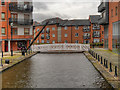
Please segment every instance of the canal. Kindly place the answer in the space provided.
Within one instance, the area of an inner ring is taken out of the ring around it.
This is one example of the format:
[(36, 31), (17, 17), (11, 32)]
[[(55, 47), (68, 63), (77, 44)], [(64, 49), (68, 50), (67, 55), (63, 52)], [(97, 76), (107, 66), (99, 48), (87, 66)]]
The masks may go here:
[(86, 57), (81, 53), (77, 53), (79, 54), (38, 54), (32, 57), (17, 65), (6, 71), (2, 73), (2, 87), (5, 88), (108, 88), (109, 86), (109, 85), (92, 65)]

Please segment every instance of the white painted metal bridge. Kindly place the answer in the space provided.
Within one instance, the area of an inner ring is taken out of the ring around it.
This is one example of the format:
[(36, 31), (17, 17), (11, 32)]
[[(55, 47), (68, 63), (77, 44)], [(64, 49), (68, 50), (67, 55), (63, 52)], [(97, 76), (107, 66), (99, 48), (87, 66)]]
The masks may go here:
[(72, 51), (79, 52), (88, 51), (90, 48), (90, 44), (45, 44), (43, 45), (32, 45), (32, 51), (46, 52), (50, 52), (53, 51), (51, 52), (56, 51), (62, 51), (65, 52), (63, 51), (72, 52)]

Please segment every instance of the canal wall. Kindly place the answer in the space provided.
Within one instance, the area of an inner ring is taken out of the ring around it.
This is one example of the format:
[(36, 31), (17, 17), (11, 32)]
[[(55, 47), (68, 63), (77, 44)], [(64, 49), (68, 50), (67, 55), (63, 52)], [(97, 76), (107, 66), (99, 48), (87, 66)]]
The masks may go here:
[(95, 59), (97, 58), (95, 58), (90, 54), (88, 53), (90, 52), (84, 52), (84, 54), (92, 64), (95, 68), (104, 78), (110, 85), (112, 88), (117, 88), (115, 89), (120, 88), (119, 86), (120, 82), (119, 84), (120, 81), (118, 80), (119, 78), (114, 76), (112, 72), (112, 74), (103, 66), (105, 65), (101, 65), (101, 62), (99, 62)]
[(16, 60), (17, 62), (12, 63), (7, 65), (7, 66), (4, 67), (4, 66), (0, 69), (0, 73), (1, 73), (16, 65), (31, 57), (37, 54), (39, 52), (34, 52), (25, 56), (20, 56), (22, 57), (16, 58)]

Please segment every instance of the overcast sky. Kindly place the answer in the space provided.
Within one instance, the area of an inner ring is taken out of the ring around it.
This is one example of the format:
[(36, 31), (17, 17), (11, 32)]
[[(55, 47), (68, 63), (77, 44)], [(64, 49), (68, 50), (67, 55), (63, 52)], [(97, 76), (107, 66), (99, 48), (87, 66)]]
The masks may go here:
[(98, 11), (98, 5), (100, 4), (100, 0), (93, 0), (95, 1), (91, 0), (43, 0), (45, 1), (41, 0), (33, 0), (34, 10), (33, 15), (34, 21), (36, 21), (40, 22), (46, 19), (50, 18), (59, 17), (63, 19), (88, 19), (89, 15), (94, 15), (99, 14)]

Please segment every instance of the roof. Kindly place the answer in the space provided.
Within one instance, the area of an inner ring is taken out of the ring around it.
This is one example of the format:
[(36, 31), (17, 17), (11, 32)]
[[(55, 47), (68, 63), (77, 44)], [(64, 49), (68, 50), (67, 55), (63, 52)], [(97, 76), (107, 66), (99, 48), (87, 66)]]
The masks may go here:
[(40, 23), (39, 25), (45, 25), (48, 20), (50, 22), (47, 24), (52, 25), (57, 24), (61, 26), (78, 26), (91, 25), (89, 19), (81, 19), (67, 20), (63, 20), (59, 18), (50, 18), (52, 19), (47, 19)]
[(90, 15), (90, 20), (92, 24), (94, 23), (98, 23), (98, 21), (100, 17), (100, 15)]
[(48, 20), (50, 22), (48, 23), (49, 25), (58, 24), (63, 20), (61, 19), (57, 17), (58, 18), (45, 19), (47, 20), (42, 21), (40, 25), (45, 25)]

